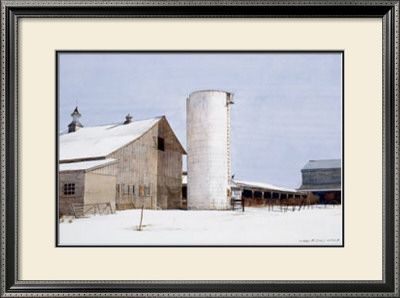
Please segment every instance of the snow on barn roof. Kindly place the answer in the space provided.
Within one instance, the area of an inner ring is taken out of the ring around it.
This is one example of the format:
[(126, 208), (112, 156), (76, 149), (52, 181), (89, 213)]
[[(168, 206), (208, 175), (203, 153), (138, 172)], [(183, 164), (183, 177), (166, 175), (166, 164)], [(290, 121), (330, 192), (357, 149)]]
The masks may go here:
[(101, 159), (103, 160), (99, 160), (85, 161), (79, 162), (63, 163), (59, 164), (59, 170), (60, 172), (65, 171), (86, 170), (92, 169), (110, 164), (114, 163), (117, 161), (114, 159)]
[(113, 152), (127, 144), (137, 139), (153, 127), (157, 123), (161, 120), (163, 116), (160, 117), (135, 121), (125, 125), (121, 123), (116, 124), (81, 128), (74, 132), (62, 135), (59, 138), (60, 141), (59, 160), (69, 160), (100, 157), (103, 157)]
[(267, 189), (272, 190), (288, 192), (297, 192), (297, 190), (286, 188), (281, 187), (270, 184), (257, 182), (253, 182), (236, 180), (232, 180), (232, 182), (238, 186), (242, 186), (247, 187)]
[(326, 160), (311, 160), (304, 166), (303, 170), (316, 169), (324, 169), (337, 168), (341, 168), (341, 159), (328, 159)]

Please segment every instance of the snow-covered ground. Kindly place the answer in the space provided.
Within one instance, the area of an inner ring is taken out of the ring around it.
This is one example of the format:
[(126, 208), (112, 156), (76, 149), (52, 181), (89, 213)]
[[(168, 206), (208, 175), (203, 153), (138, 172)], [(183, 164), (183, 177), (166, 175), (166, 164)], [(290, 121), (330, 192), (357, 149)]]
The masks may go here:
[(291, 208), (286, 212), (281, 212), (278, 206), (272, 212), (265, 208), (246, 208), (245, 213), (239, 210), (231, 211), (196, 211), (174, 210), (144, 210), (142, 231), (137, 230), (140, 219), (140, 210), (117, 211), (117, 213), (112, 215), (97, 216), (89, 218), (66, 220), (59, 225), (59, 245), (126, 245), (130, 246), (141, 245), (279, 245), (342, 245), (342, 206), (316, 206), (292, 212)]

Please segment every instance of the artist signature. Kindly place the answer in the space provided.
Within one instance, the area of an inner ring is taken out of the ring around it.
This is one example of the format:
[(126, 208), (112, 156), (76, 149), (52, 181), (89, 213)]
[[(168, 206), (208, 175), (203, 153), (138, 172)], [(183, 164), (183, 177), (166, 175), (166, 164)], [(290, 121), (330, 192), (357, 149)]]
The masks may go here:
[(313, 239), (304, 239), (300, 240), (300, 242), (305, 243), (313, 243), (311, 244), (320, 243), (335, 243), (340, 242), (340, 240), (339, 238), (335, 238), (325, 239), (311, 238)]

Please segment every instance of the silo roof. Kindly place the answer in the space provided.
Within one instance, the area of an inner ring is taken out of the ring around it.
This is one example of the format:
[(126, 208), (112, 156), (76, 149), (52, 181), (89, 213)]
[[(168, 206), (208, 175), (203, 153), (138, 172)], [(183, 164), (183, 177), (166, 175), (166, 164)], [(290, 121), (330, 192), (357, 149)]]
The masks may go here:
[(221, 90), (211, 89), (207, 89), (205, 90), (200, 90), (192, 92), (190, 95), (197, 93), (209, 93), (213, 92), (224, 93), (228, 94), (232, 93), (227, 91)]
[(341, 168), (341, 159), (326, 159), (324, 160), (310, 160), (303, 168), (303, 170), (322, 169), (328, 169), (337, 168)]

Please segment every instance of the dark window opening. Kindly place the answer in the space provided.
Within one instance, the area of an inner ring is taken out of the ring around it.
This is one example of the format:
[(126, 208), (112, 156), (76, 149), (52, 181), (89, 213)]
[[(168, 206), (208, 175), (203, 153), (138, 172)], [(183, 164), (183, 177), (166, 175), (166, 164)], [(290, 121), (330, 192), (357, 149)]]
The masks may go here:
[(75, 183), (67, 183), (69, 184), (64, 184), (64, 195), (74, 195), (75, 193)]
[(186, 200), (187, 196), (187, 186), (182, 186), (182, 198), (185, 198)]
[(279, 199), (279, 193), (275, 193), (274, 191), (273, 195), (273, 199)]
[(300, 198), (300, 195), (295, 195), (295, 198)]
[(242, 196), (246, 198), (252, 198), (252, 192), (253, 191), (244, 189), (242, 193)]
[(293, 198), (293, 194), (288, 194), (288, 198)]
[(255, 191), (254, 194), (254, 198), (262, 198), (262, 192), (259, 191)]
[(164, 143), (164, 139), (159, 137), (158, 138), (158, 150), (164, 151), (165, 149)]
[(268, 198), (268, 199), (272, 197), (272, 196), (271, 192), (264, 192), (264, 198)]
[(281, 199), (286, 199), (287, 198), (287, 194), (281, 194)]

